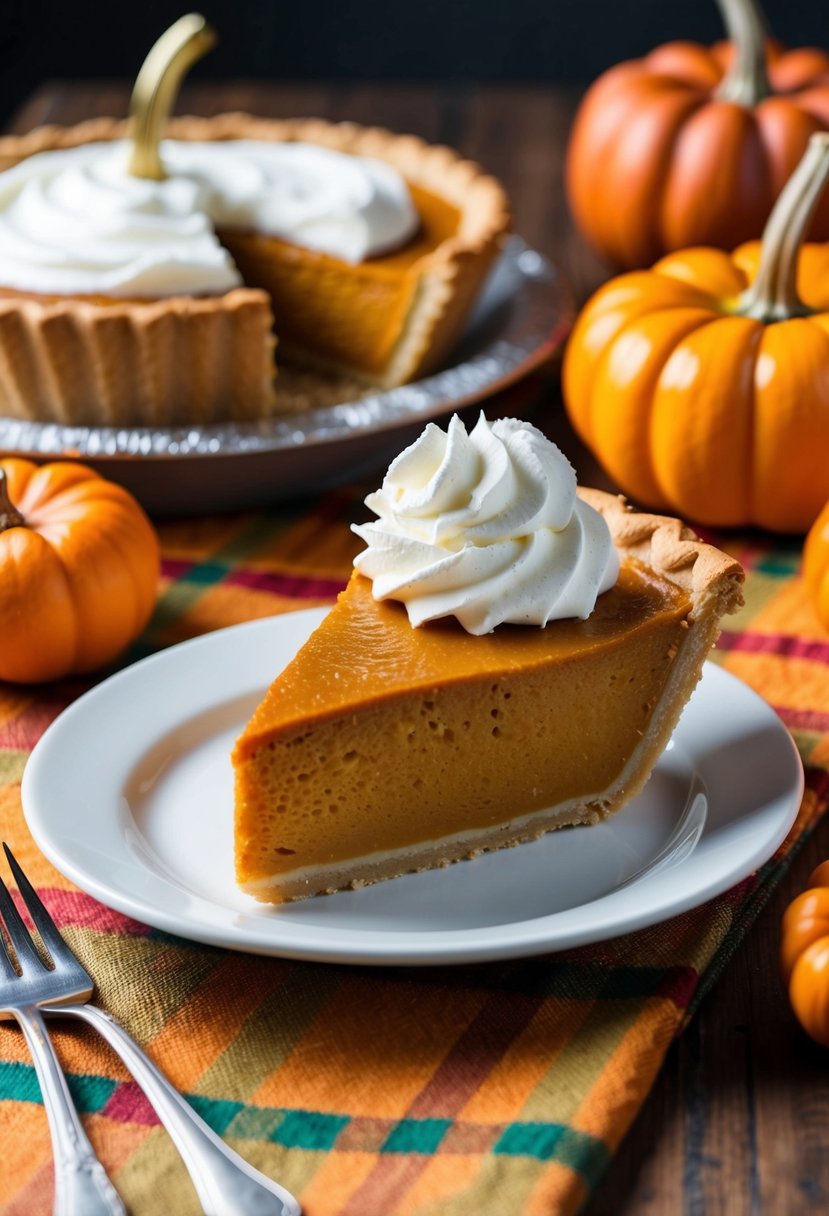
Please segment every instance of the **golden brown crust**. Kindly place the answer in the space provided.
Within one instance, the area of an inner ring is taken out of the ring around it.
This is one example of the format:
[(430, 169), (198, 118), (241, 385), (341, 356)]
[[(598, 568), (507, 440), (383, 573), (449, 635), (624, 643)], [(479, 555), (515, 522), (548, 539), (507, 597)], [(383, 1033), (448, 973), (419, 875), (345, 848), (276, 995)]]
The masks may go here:
[[(388, 388), (427, 374), (438, 366), (459, 335), (471, 305), (499, 249), (499, 241), (510, 225), (506, 193), (497, 181), (447, 147), (428, 144), (416, 137), (397, 135), (383, 129), (314, 119), (271, 120), (235, 112), (206, 118), (190, 116), (171, 119), (167, 129), (169, 137), (185, 140), (226, 140), (246, 138), (279, 141), (305, 141), (350, 154), (373, 156), (395, 166), (408, 181), (449, 201), (462, 213), (458, 231), (418, 263), (418, 278), (411, 307), (386, 367), (378, 377), (361, 377)], [(128, 121), (101, 117), (70, 127), (44, 126), (21, 136), (0, 137), (0, 170), (38, 152), (118, 139), (128, 135)], [(316, 365), (353, 374), (355, 369), (331, 364), (307, 351), (297, 352)], [(258, 398), (250, 412), (255, 415), (273, 411), (273, 393), (266, 399)], [(42, 409), (27, 416), (44, 417)], [(0, 410), (6, 408), (0, 394)]]
[(0, 298), (0, 413), (10, 417), (84, 426), (169, 426), (264, 418), (274, 410), (273, 318), (269, 298), (264, 291), (242, 288), (214, 297), (175, 297), (144, 302), (126, 301), (102, 305), (79, 299), (43, 300), (35, 296)]
[(615, 546), (623, 556), (629, 556), (643, 563), (687, 592), (692, 600), (691, 621), (713, 604), (718, 615), (734, 612), (742, 605), (743, 568), (738, 561), (713, 546), (701, 542), (690, 528), (677, 518), (635, 511), (623, 497), (592, 489), (579, 487), (579, 496), (601, 513), (609, 527)]

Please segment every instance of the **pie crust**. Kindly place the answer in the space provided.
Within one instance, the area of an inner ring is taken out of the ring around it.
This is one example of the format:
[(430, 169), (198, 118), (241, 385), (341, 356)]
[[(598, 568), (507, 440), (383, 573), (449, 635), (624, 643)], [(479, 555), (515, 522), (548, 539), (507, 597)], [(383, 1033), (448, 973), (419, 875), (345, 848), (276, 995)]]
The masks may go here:
[[(720, 617), (740, 607), (743, 572), (737, 560), (701, 542), (678, 519), (632, 512), (622, 498), (582, 489), (578, 493), (605, 517), (633, 588), (631, 621), (613, 624), (615, 610), (605, 606), (609, 625), (556, 621), (544, 628), (502, 627), (480, 639), (446, 629), (436, 651), (427, 630), (411, 630), (401, 609), (373, 603), (366, 580), (357, 574), (335, 609), (271, 688), (236, 746), (236, 860), (239, 885), (260, 900), (279, 902), (377, 881), (526, 841), (560, 826), (596, 823), (622, 807), (641, 790), (669, 739), (719, 632)], [(490, 799), (487, 822), (463, 820), (443, 791), (458, 773), (460, 797)], [(659, 582), (664, 609), (637, 608), (636, 580)], [(577, 788), (565, 767), (572, 749), (568, 739), (556, 759), (556, 738), (575, 728)], [(525, 768), (533, 787), (540, 773), (535, 806), (524, 800)], [(345, 757), (366, 757), (363, 772), (341, 765), (339, 748)], [(338, 841), (365, 840), (361, 855), (349, 855)], [(313, 646), (337, 613), (328, 645)], [(547, 732), (532, 754), (530, 742), (542, 721)], [(507, 708), (499, 700), (508, 684), (515, 695)], [(597, 771), (604, 774), (600, 788), (585, 789)], [(349, 815), (357, 827), (348, 838), (341, 834)], [(418, 732), (413, 750), (406, 747), (411, 724)], [(417, 723), (421, 703), (433, 721)], [(439, 740), (442, 733), (452, 735), (449, 754)], [(408, 796), (411, 774), (419, 788), (414, 798)], [(585, 705), (592, 730), (570, 724), (585, 722)], [(335, 670), (322, 670), (329, 653)], [(599, 628), (616, 630), (596, 640)], [(327, 787), (319, 799), (315, 781)], [(495, 733), (490, 715), (504, 728)], [(621, 728), (608, 715), (624, 717)]]
[[(269, 295), (255, 285), (210, 297), (182, 296), (151, 300), (42, 296), (3, 289), (0, 284), (0, 413), (15, 417), (82, 425), (167, 425), (268, 416), (279, 408), (273, 389), (274, 320)], [(313, 350), (313, 338), (291, 353), (310, 363), (389, 386), (424, 375), (438, 365), (457, 337), (509, 224), (507, 200), (501, 185), (450, 149), (379, 129), (314, 120), (271, 120), (233, 113), (209, 118), (186, 117), (169, 120), (168, 136), (184, 140), (252, 139), (309, 142), (343, 152), (377, 157), (396, 167), (407, 180), (458, 208), (458, 231), (417, 262), (416, 288), (390, 355), (380, 374), (360, 375), (360, 369), (331, 361)], [(25, 135), (0, 137), (0, 169), (8, 168), (34, 153), (126, 137), (127, 122), (96, 118), (72, 127), (43, 126)], [(348, 263), (339, 263), (347, 277)]]

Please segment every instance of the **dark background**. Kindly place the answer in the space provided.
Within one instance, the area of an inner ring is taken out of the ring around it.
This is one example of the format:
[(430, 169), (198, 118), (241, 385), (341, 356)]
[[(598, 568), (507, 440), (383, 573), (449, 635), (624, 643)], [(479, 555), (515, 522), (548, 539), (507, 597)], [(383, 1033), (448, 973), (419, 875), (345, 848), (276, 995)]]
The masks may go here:
[[(660, 42), (680, 37), (710, 42), (721, 36), (722, 27), (714, 0), (341, 0), (206, 0), (199, 8), (219, 31), (220, 44), (195, 70), (200, 78), (435, 80), (516, 80), (586, 83), (617, 60), (640, 55)], [(0, 122), (5, 122), (37, 85), (50, 78), (133, 77), (154, 39), (187, 9), (187, 0), (0, 0)], [(790, 45), (829, 45), (829, 6), (825, 0), (768, 0), (764, 6), (773, 33)]]

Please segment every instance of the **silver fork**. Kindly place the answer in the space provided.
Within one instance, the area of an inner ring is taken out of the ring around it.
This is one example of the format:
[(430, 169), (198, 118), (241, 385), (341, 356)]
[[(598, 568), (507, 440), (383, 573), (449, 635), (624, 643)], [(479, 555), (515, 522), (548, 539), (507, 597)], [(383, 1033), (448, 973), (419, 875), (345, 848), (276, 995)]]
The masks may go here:
[[(40, 987), (25, 1009), (40, 1022), (42, 1039), (47, 1038), (39, 1010), (49, 1014), (74, 1016), (92, 1025), (113, 1047), (144, 1092), (180, 1152), (206, 1216), (301, 1216), (300, 1204), (290, 1192), (255, 1169), (228, 1146), (203, 1121), (146, 1054), (109, 1014), (87, 1003), (93, 994), (94, 982), (67, 945), (41, 901), (5, 843), (3, 847), (22, 898), (55, 967), (49, 972), (40, 962)], [(58, 1216), (95, 1216), (124, 1211), (119, 1199), (117, 1208), (66, 1206)], [(38, 958), (26, 929), (4, 887), (5, 895), (16, 919), (15, 932), (23, 937), (23, 949)], [(67, 1099), (68, 1093), (59, 1065), (53, 1060)], [(77, 1114), (71, 1109), (78, 1128)], [(8, 915), (2, 902), (3, 917)], [(91, 1149), (81, 1128), (87, 1147)]]
[(38, 1006), (55, 998), (84, 1001), (92, 995), (93, 984), (80, 968), (62, 981), (44, 965), (5, 885), (0, 878), (0, 914), (16, 956), (20, 974), (15, 968), (0, 938), (0, 1012), (15, 1017), (23, 1032), (35, 1066), (48, 1119), (55, 1167), (54, 1216), (123, 1216), (126, 1210), (91, 1145), (72, 1101), (64, 1075), (48, 1034)]

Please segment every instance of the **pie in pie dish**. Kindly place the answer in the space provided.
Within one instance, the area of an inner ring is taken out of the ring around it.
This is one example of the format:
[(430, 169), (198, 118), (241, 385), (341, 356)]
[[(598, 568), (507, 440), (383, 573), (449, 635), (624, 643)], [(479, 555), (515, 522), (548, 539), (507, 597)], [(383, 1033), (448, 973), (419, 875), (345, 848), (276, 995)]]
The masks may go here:
[[(480, 554), (490, 522), (478, 523), (453, 553), (414, 567), (460, 512), (456, 506), (425, 525), (423, 496), (443, 494), (447, 459), (438, 451), (432, 478), (411, 477), (410, 546), (402, 557), (387, 528), (379, 542), (370, 525), (357, 530), (377, 549), (367, 563), (374, 584), (358, 569), (331, 612), (273, 684), (236, 745), (235, 839), (237, 880), (243, 889), (262, 901), (280, 902), (388, 878), (522, 842), (564, 825), (594, 824), (619, 809), (641, 789), (668, 741), (719, 631), (720, 618), (741, 604), (742, 569), (734, 559), (700, 541), (677, 519), (634, 512), (619, 497), (582, 489), (575, 507), (584, 520), (582, 557), (597, 548), (595, 520), (604, 521), (615, 557), (589, 574), (595, 607), (575, 604), (571, 584), (555, 576), (563, 617), (531, 616), (526, 609), (537, 591), (538, 553), (546, 554), (542, 577), (573, 547), (564, 530), (528, 543), (524, 534), (497, 554)], [(489, 593), (500, 578), (509, 591), (521, 576), (523, 562), (534, 580), (513, 618), (544, 624), (493, 623)], [(490, 561), (482, 580), (488, 599), (458, 591), (460, 569)], [(486, 458), (480, 492), (469, 495), (477, 513), (491, 491), (495, 459)], [(514, 448), (535, 428), (506, 422), (497, 437)], [(394, 464), (384, 487), (385, 504), (396, 511), (405, 496), (393, 479)], [(529, 510), (536, 523), (556, 513), (549, 504)], [(599, 585), (602, 568), (611, 570), (608, 590)], [(392, 579), (397, 600), (385, 599)]]
[[(190, 164), (197, 153), (202, 160), (162, 184), (133, 180), (129, 208), (113, 201), (114, 161), (128, 131), (124, 123), (106, 119), (0, 139), (0, 214), (0, 414), (84, 425), (168, 425), (263, 417), (279, 409), (274, 387), (274, 330), (286, 355), (376, 385), (393, 386), (426, 374), (440, 364), (456, 339), (508, 226), (507, 200), (499, 183), (449, 149), (379, 130), (313, 120), (273, 121), (232, 113), (208, 119), (185, 118), (170, 120), (163, 154)], [(274, 151), (299, 164), (293, 192), (287, 191), (288, 237), (283, 213), (271, 224)], [(345, 217), (323, 210), (336, 192), (358, 202)], [(365, 203), (366, 182), (378, 187)]]

